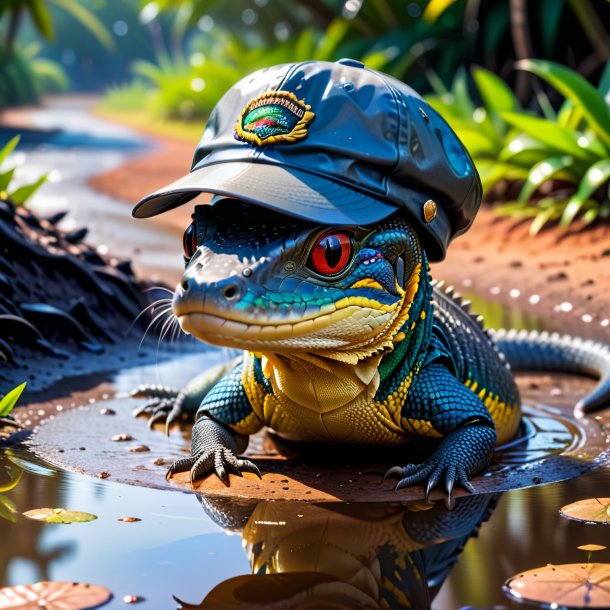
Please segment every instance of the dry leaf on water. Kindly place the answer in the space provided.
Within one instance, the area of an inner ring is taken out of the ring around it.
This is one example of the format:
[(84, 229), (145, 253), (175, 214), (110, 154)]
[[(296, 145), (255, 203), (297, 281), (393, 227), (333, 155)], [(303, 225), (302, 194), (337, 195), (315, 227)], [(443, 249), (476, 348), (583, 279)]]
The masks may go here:
[(0, 610), (39, 610), (43, 608), (47, 610), (85, 610), (98, 607), (111, 599), (112, 593), (103, 586), (81, 583), (51, 582), (41, 582), (30, 585), (24, 586), (16, 586), (0, 588)]
[(610, 498), (590, 498), (572, 503), (565, 506), (560, 509), (560, 515), (566, 518), (582, 522), (593, 524), (601, 524), (610, 525)]
[(97, 516), (90, 513), (70, 510), (59, 508), (41, 508), (28, 511), (22, 513), (25, 517), (36, 520), (44, 521), (48, 523), (60, 523), (67, 524), (79, 522), (88, 522), (97, 519)]
[(555, 604), (563, 608), (610, 608), (610, 564), (601, 563), (579, 564), (549, 565), (524, 572), (506, 581), (503, 588), (505, 592), (509, 597), (518, 601), (536, 602), (546, 604)]

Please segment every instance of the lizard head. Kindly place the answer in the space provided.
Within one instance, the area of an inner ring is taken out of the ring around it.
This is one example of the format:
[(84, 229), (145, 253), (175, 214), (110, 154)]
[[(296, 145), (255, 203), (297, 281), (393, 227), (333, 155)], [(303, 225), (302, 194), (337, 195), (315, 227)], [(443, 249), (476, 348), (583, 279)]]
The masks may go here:
[(320, 226), (235, 200), (224, 199), (213, 205), (197, 206), (191, 223), (184, 235), (186, 269), (173, 297), (173, 310), (183, 330), (208, 343), (262, 353), (310, 353), (352, 363), (391, 346), (406, 325), (421, 314), (412, 306), (421, 278), (427, 278), (427, 263), (415, 231), (403, 218), (393, 217), (375, 226)]

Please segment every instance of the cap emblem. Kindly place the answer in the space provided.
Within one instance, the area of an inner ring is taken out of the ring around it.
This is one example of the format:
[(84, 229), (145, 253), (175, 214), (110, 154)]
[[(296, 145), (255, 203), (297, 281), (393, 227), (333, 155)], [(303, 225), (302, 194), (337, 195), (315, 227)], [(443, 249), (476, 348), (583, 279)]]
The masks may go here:
[(307, 105), (304, 100), (299, 100), (293, 92), (283, 91), (271, 91), (263, 94), (250, 101), (243, 110), (235, 127), (235, 137), (240, 140), (246, 141), (260, 146), (282, 142), (291, 143), (306, 137), (309, 125), (316, 115), (310, 111), (311, 106)]

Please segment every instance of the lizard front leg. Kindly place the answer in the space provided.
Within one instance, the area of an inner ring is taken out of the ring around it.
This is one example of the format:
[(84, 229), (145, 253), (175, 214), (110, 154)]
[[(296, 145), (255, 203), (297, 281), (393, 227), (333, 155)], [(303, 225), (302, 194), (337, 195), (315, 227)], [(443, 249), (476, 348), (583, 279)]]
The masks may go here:
[(473, 491), (469, 478), (489, 465), (496, 441), (496, 431), (492, 417), (480, 398), (455, 378), (444, 365), (436, 363), (428, 366), (417, 375), (409, 392), (409, 397), (403, 409), (402, 420), (406, 429), (415, 434), (424, 430), (427, 435), (442, 437), (442, 441), (430, 457), (421, 463), (392, 468), (385, 473), (384, 479), (389, 476), (399, 476), (396, 489), (426, 481), (426, 499), (433, 488), (443, 479), (449, 504), (455, 483), (459, 483), (469, 491)]
[(135, 409), (132, 416), (149, 415), (148, 427), (152, 428), (155, 423), (165, 421), (165, 432), (169, 435), (169, 429), (173, 423), (182, 419), (192, 421), (200, 405), (205, 397), (218, 381), (233, 369), (241, 362), (242, 356), (219, 364), (202, 373), (193, 379), (181, 390), (176, 389), (165, 386), (147, 385), (140, 386), (130, 394), (133, 398), (149, 398), (143, 406)]
[(191, 482), (210, 472), (214, 472), (225, 484), (229, 486), (229, 473), (240, 476), (244, 472), (252, 472), (260, 476), (260, 470), (250, 461), (236, 457), (248, 447), (248, 435), (260, 430), (263, 425), (253, 412), (242, 384), (243, 362), (240, 363), (214, 386), (205, 397), (198, 410), (192, 434), (191, 456), (175, 461), (167, 472), (167, 478), (178, 472), (190, 471)]

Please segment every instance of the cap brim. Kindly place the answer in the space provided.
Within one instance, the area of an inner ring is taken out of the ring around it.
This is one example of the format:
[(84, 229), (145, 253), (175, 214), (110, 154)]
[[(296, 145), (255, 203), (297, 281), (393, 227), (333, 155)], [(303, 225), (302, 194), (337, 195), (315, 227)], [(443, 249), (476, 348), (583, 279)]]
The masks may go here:
[(236, 198), (272, 209), (288, 215), (324, 224), (369, 224), (383, 219), (397, 211), (398, 207), (361, 192), (320, 176), (285, 166), (256, 162), (240, 162), (232, 161), (205, 166), (195, 170), (173, 183), (141, 200), (132, 211), (135, 218), (148, 218), (179, 206), (191, 200), (201, 193), (208, 193)]

